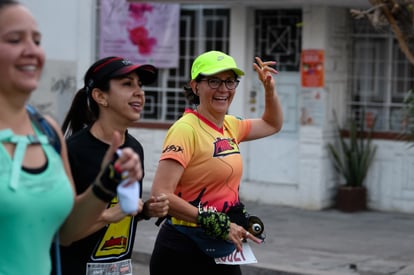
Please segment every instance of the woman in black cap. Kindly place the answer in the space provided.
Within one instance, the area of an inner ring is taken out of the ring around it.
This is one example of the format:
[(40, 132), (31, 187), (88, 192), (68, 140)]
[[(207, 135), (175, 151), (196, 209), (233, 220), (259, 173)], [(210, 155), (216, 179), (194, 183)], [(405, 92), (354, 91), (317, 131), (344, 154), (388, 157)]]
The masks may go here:
[[(121, 148), (125, 146), (130, 147), (139, 155), (144, 172), (144, 159), (143, 146), (126, 130), (139, 120), (145, 101), (145, 96), (142, 86), (153, 83), (157, 77), (158, 70), (153, 65), (137, 65), (121, 57), (108, 57), (97, 61), (87, 71), (84, 78), (84, 87), (77, 92), (62, 127), (63, 132), (66, 133), (69, 158), (76, 188), (79, 196), (88, 188), (91, 181), (100, 170), (100, 160), (107, 149), (109, 145), (111, 135), (115, 131), (122, 133), (122, 143)], [(90, 229), (86, 237), (73, 243), (68, 247), (61, 246), (62, 274), (108, 274), (108, 272), (116, 272), (110, 274), (132, 274), (131, 256), (133, 248), (137, 223), (139, 220), (165, 216), (168, 209), (168, 200), (164, 194), (156, 197), (152, 197), (144, 203), (139, 199), (138, 210), (130, 215), (122, 211), (116, 198), (108, 201), (108, 208)], [(140, 195), (143, 186), (140, 184)]]

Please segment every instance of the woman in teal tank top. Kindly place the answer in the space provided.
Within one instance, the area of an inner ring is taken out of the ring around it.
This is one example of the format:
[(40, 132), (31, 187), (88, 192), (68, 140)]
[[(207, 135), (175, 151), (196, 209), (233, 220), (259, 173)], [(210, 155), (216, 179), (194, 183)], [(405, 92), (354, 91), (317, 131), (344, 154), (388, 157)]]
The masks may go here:
[[(69, 165), (66, 146), (62, 133), (54, 120), (49, 117), (45, 118), (55, 130), (61, 146), (59, 152), (51, 145), (45, 134), (33, 124), (25, 107), (32, 92), (37, 88), (45, 59), (44, 51), (40, 46), (41, 36), (35, 20), (26, 7), (14, 0), (0, 0), (0, 247), (0, 275), (30, 274), (49, 275), (51, 270), (50, 249), (55, 233), (59, 232), (60, 244), (67, 245), (83, 237), (85, 233), (106, 208), (108, 203), (116, 194), (116, 189), (122, 172), (128, 172), (131, 182), (140, 179), (143, 173), (138, 155), (129, 148), (122, 149), (122, 154), (116, 161), (112, 160), (115, 152), (121, 143), (121, 134), (114, 132), (112, 143), (103, 160), (102, 170), (89, 189), (75, 199), (75, 191)], [(115, 171), (114, 175), (109, 171)]]
[[(15, 161), (23, 161), (16, 158), (12, 160), (4, 147), (0, 145), (0, 192), (1, 196), (0, 205), (0, 241), (6, 249), (0, 249), (0, 274), (32, 274), (33, 270), (37, 270), (36, 274), (49, 274), (50, 268), (48, 244), (52, 242), (53, 236), (69, 213), (73, 205), (73, 192), (71, 188), (59, 155), (49, 144), (41, 145), (47, 157), (47, 163), (40, 168), (28, 168), (24, 167), (15, 174), (11, 173)], [(19, 178), (13, 187), (11, 186), (15, 178)], [(1, 129), (0, 136), (7, 131)], [(19, 137), (15, 135), (10, 137)]]

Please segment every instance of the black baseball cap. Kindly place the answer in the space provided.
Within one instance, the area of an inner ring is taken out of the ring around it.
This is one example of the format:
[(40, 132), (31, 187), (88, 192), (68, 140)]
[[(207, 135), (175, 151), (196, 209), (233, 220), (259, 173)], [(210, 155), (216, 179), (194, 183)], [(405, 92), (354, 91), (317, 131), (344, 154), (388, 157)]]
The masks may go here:
[(123, 76), (135, 71), (139, 77), (140, 81), (143, 85), (153, 84), (157, 78), (158, 74), (158, 69), (152, 65), (148, 64), (138, 65), (140, 64), (133, 64), (130, 60), (120, 57), (110, 57), (105, 61), (94, 68), (90, 76), (91, 79), (88, 82), (88, 87), (91, 91), (94, 88), (96, 83), (100, 83), (103, 79), (109, 78), (109, 79)]

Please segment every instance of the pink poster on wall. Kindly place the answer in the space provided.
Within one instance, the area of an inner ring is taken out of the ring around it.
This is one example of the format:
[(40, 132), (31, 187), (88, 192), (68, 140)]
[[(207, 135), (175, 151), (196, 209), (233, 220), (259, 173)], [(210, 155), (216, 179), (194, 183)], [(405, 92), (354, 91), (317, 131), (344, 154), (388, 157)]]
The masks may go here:
[(179, 23), (180, 9), (179, 4), (149, 3), (140, 2), (130, 3), (125, 0), (101, 0), (99, 44), (99, 58), (116, 55), (124, 57), (135, 63), (141, 64), (148, 63), (160, 68), (174, 68), (178, 67), (179, 50)]

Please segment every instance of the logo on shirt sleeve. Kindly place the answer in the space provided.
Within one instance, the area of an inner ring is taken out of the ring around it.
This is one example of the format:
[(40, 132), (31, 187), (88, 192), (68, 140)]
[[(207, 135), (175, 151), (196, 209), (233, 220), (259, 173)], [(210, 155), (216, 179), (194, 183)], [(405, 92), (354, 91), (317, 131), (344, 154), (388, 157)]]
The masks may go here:
[(169, 152), (183, 152), (184, 150), (181, 146), (177, 145), (167, 145), (162, 152), (162, 153)]

